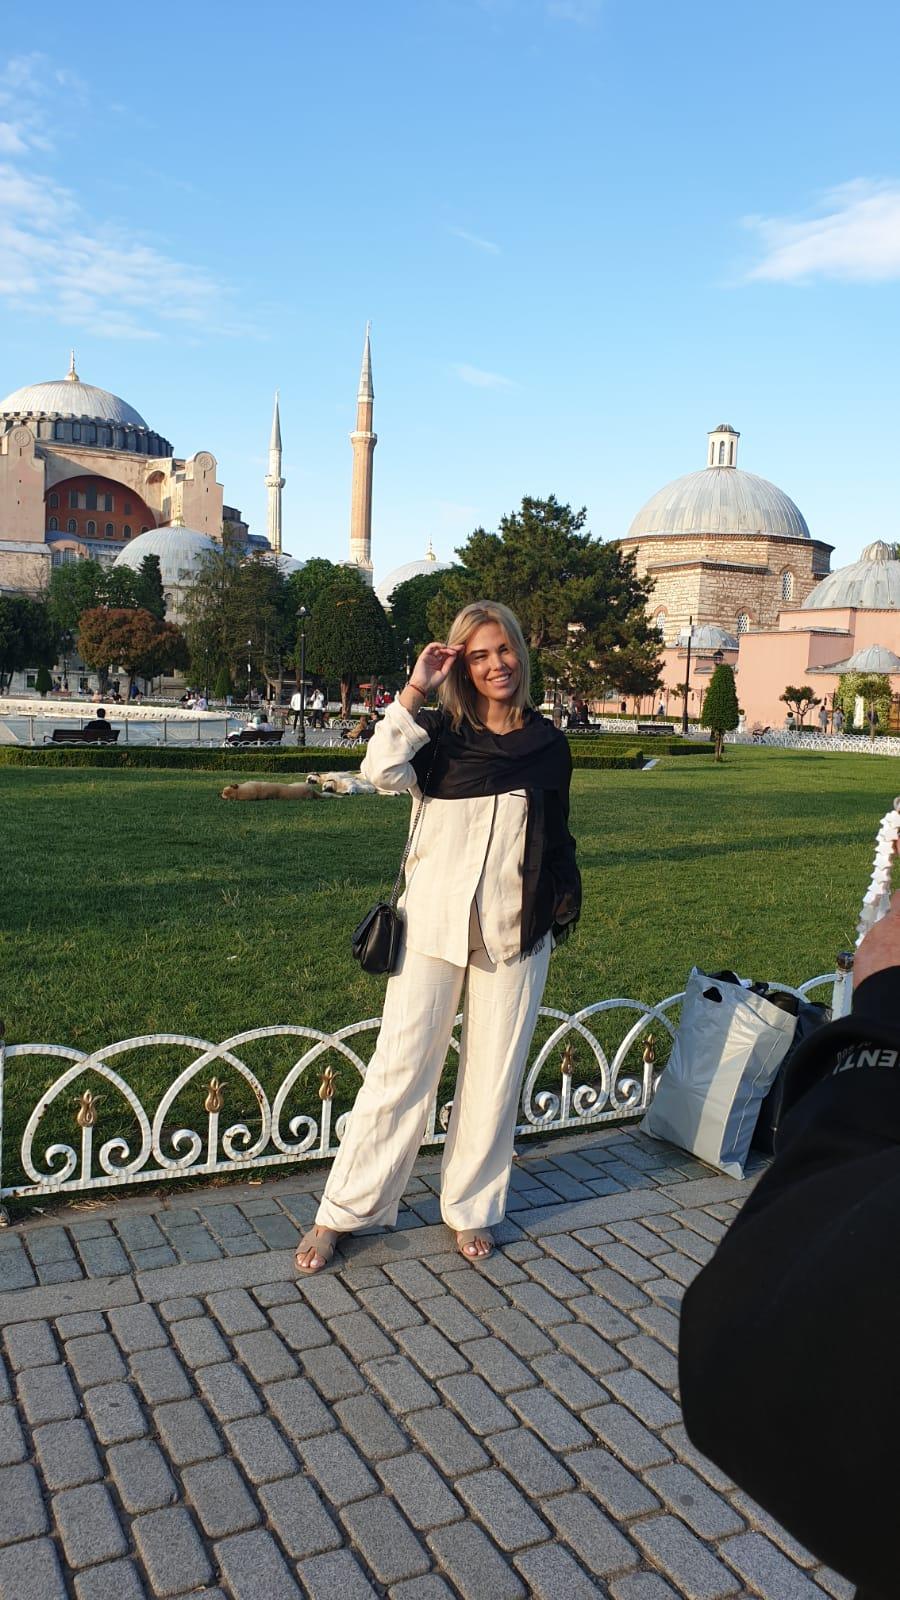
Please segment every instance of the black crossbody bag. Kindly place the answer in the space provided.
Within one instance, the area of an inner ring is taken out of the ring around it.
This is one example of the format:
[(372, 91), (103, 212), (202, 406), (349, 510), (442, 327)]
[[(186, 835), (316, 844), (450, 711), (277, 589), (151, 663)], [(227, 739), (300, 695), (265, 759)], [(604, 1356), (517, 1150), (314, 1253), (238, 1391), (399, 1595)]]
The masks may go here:
[(443, 725), (443, 721), (438, 730), (429, 766), (416, 811), (403, 852), (398, 872), (388, 902), (379, 902), (370, 909), (351, 935), (352, 954), (364, 971), (374, 975), (389, 974), (395, 972), (400, 957), (404, 920), (397, 907), (405, 866), (421, 820), (426, 795)]

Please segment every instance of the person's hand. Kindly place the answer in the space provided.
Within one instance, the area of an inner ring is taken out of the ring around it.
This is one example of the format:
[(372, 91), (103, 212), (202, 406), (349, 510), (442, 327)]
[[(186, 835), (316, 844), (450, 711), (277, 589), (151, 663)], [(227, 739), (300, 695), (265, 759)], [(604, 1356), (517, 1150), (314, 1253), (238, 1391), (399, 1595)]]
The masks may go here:
[[(884, 969), (900, 965), (900, 885), (893, 894), (890, 911), (868, 931), (856, 951), (854, 963), (854, 988), (858, 987), (866, 978)], [(894, 873), (900, 873), (900, 867), (895, 860)], [(895, 857), (900, 852), (895, 844)]]
[(447, 679), (454, 662), (460, 653), (460, 646), (450, 646), (437, 642), (432, 642), (425, 647), (417, 659), (409, 680), (410, 685), (421, 694), (426, 697)]

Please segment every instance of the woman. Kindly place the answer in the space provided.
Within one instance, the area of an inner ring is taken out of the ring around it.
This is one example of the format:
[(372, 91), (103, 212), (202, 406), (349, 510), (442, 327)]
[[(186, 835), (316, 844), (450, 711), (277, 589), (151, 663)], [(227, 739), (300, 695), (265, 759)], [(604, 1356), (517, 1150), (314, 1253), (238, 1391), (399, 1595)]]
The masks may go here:
[[(380, 1034), (322, 1198), (315, 1226), (300, 1242), (295, 1259), (300, 1272), (317, 1272), (330, 1263), (340, 1234), (375, 1225), (392, 1225), (425, 1129), (428, 1110), (438, 1085), (464, 984), (466, 992), (457, 1083), (442, 1165), (441, 1210), (462, 1254), (474, 1261), (493, 1252), (490, 1228), (504, 1217), (521, 1081), (544, 987), (551, 947), (572, 928), (580, 911), (580, 880), (567, 824), (571, 759), (566, 739), (529, 705), (529, 654), (518, 622), (505, 605), (484, 601), (465, 606), (451, 625), (447, 643), (431, 643), (419, 654), (408, 684), (378, 722), (361, 772), (382, 792), (412, 791), (415, 818), (423, 785), (426, 796), (406, 864), (403, 950), (398, 968), (388, 981)], [(438, 691), (440, 711), (422, 711), (432, 692)]]

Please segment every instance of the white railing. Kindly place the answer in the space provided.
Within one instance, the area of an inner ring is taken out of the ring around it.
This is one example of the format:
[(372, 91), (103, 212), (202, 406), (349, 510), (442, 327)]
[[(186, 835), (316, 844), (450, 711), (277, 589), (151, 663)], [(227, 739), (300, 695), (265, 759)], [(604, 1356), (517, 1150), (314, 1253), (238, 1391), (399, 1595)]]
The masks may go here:
[[(30, 1043), (6, 1045), (0, 1036), (0, 1197), (64, 1194), (190, 1177), (230, 1174), (300, 1161), (327, 1160), (336, 1153), (351, 1108), (335, 1114), (336, 1067), (344, 1063), (362, 1078), (368, 1065), (354, 1046), (358, 1038), (376, 1033), (381, 1019), (370, 1018), (330, 1032), (293, 1024), (254, 1028), (218, 1043), (182, 1034), (146, 1034), (86, 1052), (66, 1046)], [(534, 1056), (524, 1078), (518, 1136), (545, 1134), (637, 1117), (649, 1107), (659, 1074), (657, 1035), (675, 1036), (671, 1013), (684, 996), (682, 991), (651, 1005), (625, 997), (594, 1002), (573, 1014), (542, 1007), (540, 1016), (555, 1025)], [(13, 1063), (20, 1095), (28, 1058), (66, 1065), (35, 1101), (15, 1155), (3, 1146), (3, 1088)], [(139, 1088), (144, 1073), (131, 1062), (128, 1078), (113, 1065), (119, 1057), (159, 1049), (186, 1051), (189, 1058), (155, 1105), (144, 1105)], [(248, 1045), (268, 1040), (290, 1041), (297, 1054), (271, 1097), (242, 1055)], [(833, 1015), (840, 1016), (849, 1008), (850, 971), (845, 966), (836, 974), (819, 976), (799, 986), (776, 985), (798, 996), (830, 986)], [(443, 1144), (452, 1104), (435, 1100), (430, 1109), (423, 1146)], [(618, 1043), (608, 1050), (595, 1030), (614, 1021)], [(461, 1016), (457, 1017), (449, 1053), (458, 1055)], [(298, 1107), (303, 1090), (306, 1105), (319, 1103), (318, 1116)], [(183, 1094), (190, 1110), (174, 1109)], [(106, 1123), (107, 1136), (101, 1137), (99, 1119)], [(186, 1114), (197, 1126), (180, 1125)], [(48, 1125), (43, 1149), (35, 1149)], [(75, 1133), (60, 1131), (68, 1120)]]

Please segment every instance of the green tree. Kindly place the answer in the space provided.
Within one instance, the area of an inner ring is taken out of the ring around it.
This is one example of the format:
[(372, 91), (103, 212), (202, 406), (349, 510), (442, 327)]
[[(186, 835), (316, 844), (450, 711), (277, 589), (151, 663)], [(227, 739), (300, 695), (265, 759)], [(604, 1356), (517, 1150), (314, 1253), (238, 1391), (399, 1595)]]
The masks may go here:
[(876, 725), (886, 728), (889, 724), (892, 701), (892, 691), (889, 675), (852, 672), (840, 674), (838, 686), (834, 699), (843, 712), (848, 728), (856, 725), (857, 700), (862, 700), (867, 718), (870, 709), (875, 709)]
[(390, 616), (396, 635), (399, 650), (403, 651), (406, 638), (411, 638), (410, 654), (412, 663), (432, 637), (428, 619), (428, 607), (440, 592), (446, 575), (445, 570), (419, 574), (397, 585), (389, 598)]
[(529, 651), (530, 663), (531, 698), (534, 705), (539, 707), (544, 701), (546, 691), (543, 668), (539, 652), (533, 649)]
[(252, 682), (270, 684), (281, 694), (284, 669), (293, 654), (296, 634), (296, 617), (292, 607), (290, 585), (275, 563), (261, 556), (246, 556), (243, 538), (230, 524), (225, 524), (221, 544), (204, 555), (198, 574), (185, 600), (185, 627), (193, 670), (206, 683), (225, 666), (235, 682), (245, 679), (249, 648)]
[(351, 569), (338, 574), (319, 594), (315, 609), (306, 622), (306, 664), (309, 671), (327, 678), (337, 679), (340, 685), (342, 716), (349, 716), (355, 689), (361, 677), (373, 678), (393, 671), (396, 661), (394, 635), (383, 608), (372, 590), (358, 581), (358, 574)]
[(734, 673), (730, 666), (723, 664), (716, 667), (705, 693), (700, 719), (701, 725), (714, 733), (715, 759), (719, 763), (723, 758), (724, 734), (738, 727), (739, 711)]
[(47, 607), (52, 620), (60, 631), (76, 632), (81, 613), (105, 602), (107, 598), (106, 573), (100, 563), (92, 559), (85, 559), (52, 568), (47, 591)]
[(49, 668), (42, 663), (39, 667), (36, 675), (35, 686), (42, 699), (53, 688), (53, 682)]
[(165, 619), (166, 605), (162, 579), (160, 561), (157, 555), (150, 554), (143, 557), (140, 567), (136, 575), (135, 592), (136, 603), (161, 621)]
[(20, 596), (0, 595), (0, 694), (7, 689), (13, 673), (32, 667), (50, 666), (56, 661), (58, 632), (48, 607), (44, 602)]
[(316, 612), (321, 595), (339, 578), (355, 584), (360, 590), (368, 587), (360, 572), (356, 568), (334, 563), (322, 557), (313, 557), (304, 563), (302, 567), (290, 574), (286, 581), (288, 607), (295, 618), (300, 606), (304, 606), (311, 617)]
[(802, 728), (807, 713), (820, 703), (813, 689), (808, 685), (794, 686), (788, 685), (779, 698), (792, 709), (796, 711), (799, 724)]
[(233, 696), (234, 692), (233, 682), (227, 666), (222, 665), (219, 669), (213, 688), (213, 694), (216, 699), (227, 700), (228, 696)]

